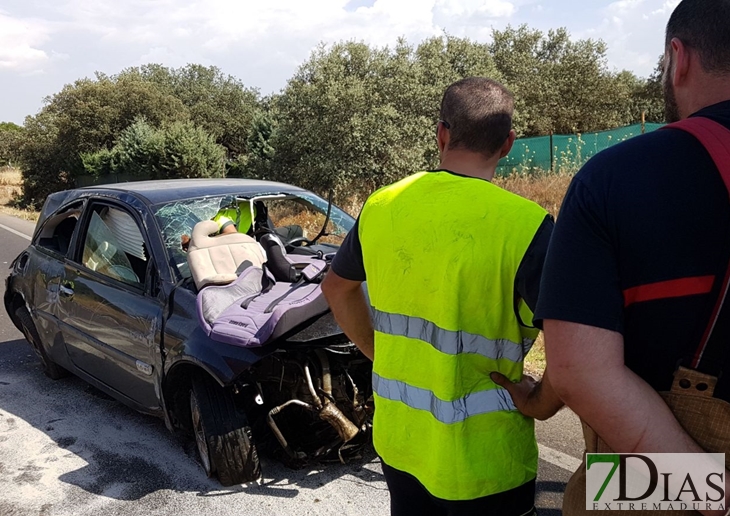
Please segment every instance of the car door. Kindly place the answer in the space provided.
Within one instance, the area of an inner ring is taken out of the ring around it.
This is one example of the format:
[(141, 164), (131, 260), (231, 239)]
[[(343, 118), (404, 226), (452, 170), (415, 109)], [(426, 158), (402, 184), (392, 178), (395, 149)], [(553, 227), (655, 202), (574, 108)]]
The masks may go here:
[(56, 345), (59, 324), (56, 311), (59, 289), (64, 273), (64, 263), (67, 258), (79, 216), (83, 207), (83, 201), (76, 201), (59, 209), (44, 220), (35, 235), (31, 246), (19, 256), (15, 264), (16, 272), (24, 275), (29, 286), (24, 296), (36, 329), (50, 357), (61, 364), (65, 363), (65, 351), (62, 344)]
[(155, 410), (160, 407), (155, 383), (161, 368), (160, 349), (162, 304), (155, 294), (154, 277), (154, 262), (149, 255), (148, 237), (133, 210), (107, 200), (96, 200), (89, 203), (84, 214), (73, 261), (68, 260), (59, 291), (59, 313), (65, 345), (71, 361), (79, 369), (146, 409)]

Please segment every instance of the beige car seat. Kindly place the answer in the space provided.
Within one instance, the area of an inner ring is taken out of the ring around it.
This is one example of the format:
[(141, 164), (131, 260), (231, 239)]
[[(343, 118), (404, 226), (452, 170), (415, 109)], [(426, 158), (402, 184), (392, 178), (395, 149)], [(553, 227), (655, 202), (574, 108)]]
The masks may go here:
[(187, 255), (188, 264), (197, 288), (201, 289), (208, 285), (220, 285), (227, 284), (235, 280), (241, 272), (240, 267), (246, 261), (260, 268), (266, 260), (263, 250), (254, 238), (244, 234), (238, 233), (225, 234), (211, 237), (210, 235), (218, 232), (219, 228), (218, 223), (212, 220), (198, 222), (193, 229)]

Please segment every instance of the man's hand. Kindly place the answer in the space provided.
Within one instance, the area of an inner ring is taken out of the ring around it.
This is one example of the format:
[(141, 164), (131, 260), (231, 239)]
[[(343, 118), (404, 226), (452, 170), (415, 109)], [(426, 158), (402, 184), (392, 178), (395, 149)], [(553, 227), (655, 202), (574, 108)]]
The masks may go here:
[(537, 386), (539, 382), (533, 377), (524, 373), (520, 382), (512, 382), (505, 376), (497, 372), (493, 372), (489, 375), (493, 381), (508, 391), (516, 407), (525, 415), (531, 417), (535, 417), (529, 413), (529, 401), (534, 390)]
[(516, 407), (523, 415), (540, 420), (544, 420), (551, 417), (564, 405), (553, 389), (549, 381), (547, 371), (540, 382), (525, 373), (519, 382), (513, 383), (505, 376), (497, 372), (493, 372), (489, 375), (493, 381), (509, 392)]

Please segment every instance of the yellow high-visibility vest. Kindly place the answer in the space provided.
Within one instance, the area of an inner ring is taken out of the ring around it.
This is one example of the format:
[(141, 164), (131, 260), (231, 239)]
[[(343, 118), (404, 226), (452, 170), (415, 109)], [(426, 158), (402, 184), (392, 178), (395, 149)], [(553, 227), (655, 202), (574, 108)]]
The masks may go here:
[[(245, 234), (251, 229), (252, 223), (252, 216), (250, 204), (247, 202), (238, 202), (238, 209), (231, 207), (219, 210), (212, 220), (218, 222), (220, 230), (222, 230), (224, 225), (231, 222), (236, 226), (238, 232)], [(256, 213), (255, 208), (254, 210), (254, 216)]]
[[(485, 181), (444, 172), (420, 172), (375, 192), (367, 201), (360, 215), (359, 229), (375, 331), (375, 353), (373, 383), (375, 401), (374, 446), (386, 464), (415, 476), (434, 496), (449, 500), (468, 500), (510, 490), (536, 477), (538, 455), (533, 420), (518, 413), (508, 393), (492, 382), (488, 373), (497, 370), (515, 382), (521, 378), (524, 359), (539, 331), (519, 325), (515, 312), (515, 277), (523, 257), (548, 212), (535, 204)], [(518, 306), (523, 322), (531, 324), (533, 315), (526, 306)]]

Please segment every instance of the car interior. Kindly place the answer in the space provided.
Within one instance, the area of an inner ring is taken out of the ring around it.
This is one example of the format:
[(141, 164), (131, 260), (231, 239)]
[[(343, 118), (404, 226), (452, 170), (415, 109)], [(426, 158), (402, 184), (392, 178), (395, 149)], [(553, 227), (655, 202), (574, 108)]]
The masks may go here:
[(148, 260), (144, 239), (135, 220), (129, 214), (122, 210), (108, 206), (99, 205), (94, 207), (85, 238), (82, 259), (82, 264), (94, 271), (100, 272), (117, 280), (136, 285), (143, 285), (145, 280)]
[(57, 214), (48, 220), (44, 226), (38, 241), (39, 246), (63, 255), (67, 254), (76, 225), (80, 216), (82, 206), (81, 203), (77, 203)]

